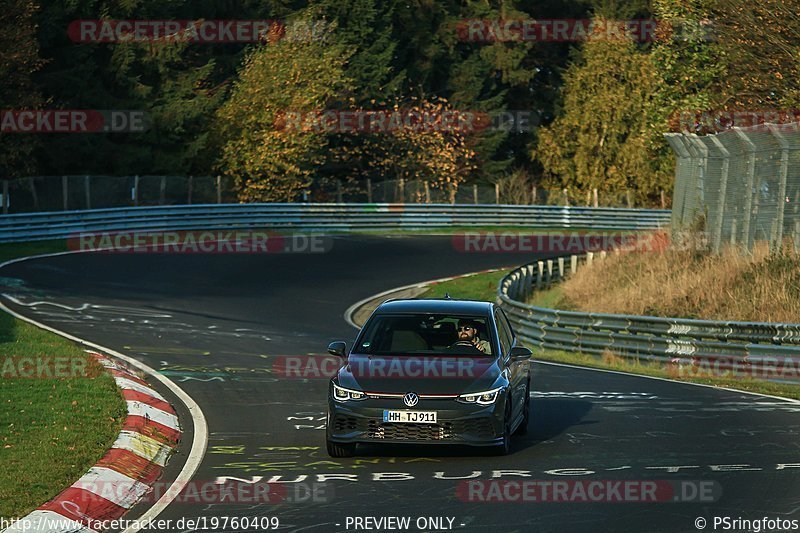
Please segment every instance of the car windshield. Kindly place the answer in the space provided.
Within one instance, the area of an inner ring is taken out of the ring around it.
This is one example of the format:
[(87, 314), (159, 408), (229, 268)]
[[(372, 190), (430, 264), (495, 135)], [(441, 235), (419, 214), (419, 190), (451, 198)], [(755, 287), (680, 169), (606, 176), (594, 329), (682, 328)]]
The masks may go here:
[(477, 356), (495, 354), (486, 317), (442, 314), (407, 314), (405, 315), (376, 315), (368, 323), (363, 334), (357, 342), (355, 352), (376, 355), (404, 355), (421, 354)]

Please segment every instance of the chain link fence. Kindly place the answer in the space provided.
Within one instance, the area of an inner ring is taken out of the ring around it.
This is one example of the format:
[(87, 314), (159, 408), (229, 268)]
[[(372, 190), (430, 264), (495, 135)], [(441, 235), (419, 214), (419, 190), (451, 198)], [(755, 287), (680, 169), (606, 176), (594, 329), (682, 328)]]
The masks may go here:
[(698, 136), (694, 134), (667, 134), (666, 137), (677, 157), (671, 224), (674, 230), (696, 229), (705, 231), (713, 250), (718, 251), (723, 243), (729, 242), (752, 252), (755, 241), (769, 241), (771, 250), (776, 250), (793, 242), (795, 250), (800, 247), (800, 123), (785, 124), (768, 124), (744, 128), (736, 128), (717, 134)]
[[(231, 203), (239, 202), (234, 178), (223, 176), (131, 176), (71, 175), (67, 176), (42, 176), (2, 181), (0, 204), (3, 214), (141, 206)], [(293, 202), (324, 203), (490, 204), (595, 206), (600, 207), (654, 207), (635, 205), (631, 191), (608, 192), (596, 190), (582, 193), (535, 186), (528, 181), (511, 183), (502, 180), (497, 183), (462, 183), (458, 185), (433, 183), (423, 180), (389, 180), (381, 181), (320, 178), (314, 180), (308, 188), (297, 195)], [(662, 208), (666, 205), (662, 194)]]

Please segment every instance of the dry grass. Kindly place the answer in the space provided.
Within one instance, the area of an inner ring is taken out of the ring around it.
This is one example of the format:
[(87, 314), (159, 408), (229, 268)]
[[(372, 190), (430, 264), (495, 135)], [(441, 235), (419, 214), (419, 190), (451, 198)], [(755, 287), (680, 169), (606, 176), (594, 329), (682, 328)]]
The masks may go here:
[(720, 256), (692, 250), (611, 254), (603, 261), (595, 261), (593, 268), (583, 268), (560, 287), (562, 307), (583, 311), (725, 320), (780, 322), (800, 323), (800, 257), (790, 253), (770, 256), (765, 246), (758, 246), (752, 255), (744, 255), (734, 249), (724, 250)]

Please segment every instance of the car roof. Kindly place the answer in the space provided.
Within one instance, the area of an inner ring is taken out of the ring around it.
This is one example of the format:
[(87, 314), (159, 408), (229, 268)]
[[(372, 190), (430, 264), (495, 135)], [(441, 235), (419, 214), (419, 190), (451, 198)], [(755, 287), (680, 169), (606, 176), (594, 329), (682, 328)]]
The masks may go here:
[(375, 311), (376, 314), (381, 313), (448, 313), (470, 315), (477, 315), (490, 316), (494, 304), (491, 302), (472, 300), (436, 299), (396, 299), (384, 301)]

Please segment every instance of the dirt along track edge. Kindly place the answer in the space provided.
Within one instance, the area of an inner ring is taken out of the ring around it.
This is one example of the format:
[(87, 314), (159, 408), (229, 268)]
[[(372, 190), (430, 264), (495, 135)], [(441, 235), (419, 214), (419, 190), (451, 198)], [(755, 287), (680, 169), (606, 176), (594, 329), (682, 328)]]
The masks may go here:
[[(100, 351), (117, 358), (137, 368), (162, 383), (184, 404), (191, 416), (193, 427), (193, 440), (187, 459), (177, 477), (156, 503), (137, 519), (137, 524), (145, 522), (156, 517), (177, 497), (184, 486), (191, 480), (201, 463), (206, 451), (208, 440), (208, 427), (206, 419), (199, 405), (175, 383), (149, 366), (131, 357), (111, 349), (51, 327), (13, 311), (0, 300), (0, 309), (19, 319), (73, 341)], [(42, 254), (11, 259), (0, 264), (0, 269), (11, 264), (33, 259), (45, 258), (77, 253), (88, 253), (80, 251), (67, 251), (55, 253)], [(141, 529), (134, 525), (126, 529), (121, 533), (135, 533)]]

